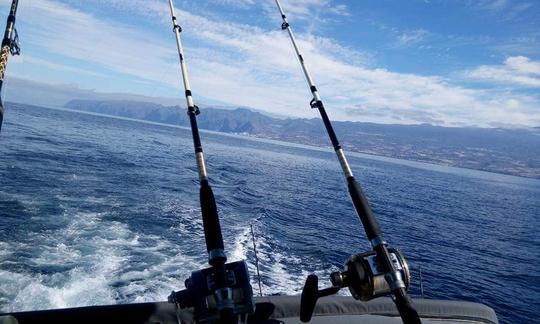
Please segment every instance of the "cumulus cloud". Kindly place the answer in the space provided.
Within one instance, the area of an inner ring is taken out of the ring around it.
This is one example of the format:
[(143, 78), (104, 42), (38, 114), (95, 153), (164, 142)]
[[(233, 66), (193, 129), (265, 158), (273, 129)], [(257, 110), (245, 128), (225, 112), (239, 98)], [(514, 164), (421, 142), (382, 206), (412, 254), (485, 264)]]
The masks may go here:
[(515, 57), (510, 57), (506, 59), (505, 64), (511, 68), (525, 74), (529, 74), (540, 75), (540, 62), (533, 61), (526, 57), (520, 56)]
[(517, 56), (513, 57), (508, 57), (502, 65), (483, 65), (474, 69), (462, 72), (462, 75), (467, 78), (478, 81), (503, 84), (514, 86), (533, 88), (540, 88), (540, 62), (532, 60), (523, 56)]
[[(367, 66), (360, 51), (342, 45), (334, 39), (298, 31), (298, 42), (326, 101), (332, 119), (396, 123), (415, 123), (430, 122), (441, 125), (467, 125), (490, 126), (508, 123), (519, 126), (535, 126), (540, 125), (539, 96), (518, 94), (504, 90), (467, 88), (446, 77), (400, 73)], [(267, 30), (260, 27), (207, 17), (178, 8), (177, 15), (184, 28), (183, 37), (195, 98), (202, 97), (236, 106), (245, 106), (282, 115), (300, 117), (316, 117), (318, 113), (308, 108), (310, 96), (286, 33), (279, 29)], [(166, 4), (152, 0), (98, 0), (103, 6), (145, 17), (153, 16), (158, 23), (150, 29), (106, 19), (82, 11), (73, 4), (67, 5), (50, 0), (20, 3), (26, 15), (34, 18), (23, 23), (30, 25), (24, 42), (38, 53), (49, 53), (126, 76), (126, 82), (143, 81), (177, 90), (181, 88), (178, 60)], [(508, 60), (502, 68), (535, 80), (536, 62), (519, 57)], [(298, 2), (284, 1), (290, 13), (295, 3), (303, 3), (292, 10), (302, 14), (309, 5), (329, 5), (327, 0), (303, 0)], [(416, 41), (414, 35), (404, 38), (404, 44)], [(65, 73), (78, 73), (73, 68)], [(66, 64), (62, 59), (55, 64)], [(41, 64), (51, 64), (50, 59)], [(37, 59), (32, 64), (40, 64)]]

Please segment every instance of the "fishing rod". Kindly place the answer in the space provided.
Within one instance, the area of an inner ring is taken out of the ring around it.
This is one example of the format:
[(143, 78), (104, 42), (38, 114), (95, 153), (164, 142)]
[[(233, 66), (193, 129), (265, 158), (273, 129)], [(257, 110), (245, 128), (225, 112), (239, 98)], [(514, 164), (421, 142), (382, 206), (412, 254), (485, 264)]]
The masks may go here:
[(1, 97), (2, 90), (8, 58), (10, 54), (14, 56), (20, 54), (20, 50), (18, 34), (15, 28), (16, 13), (18, 5), (18, 0), (13, 0), (7, 20), (4, 37), (2, 43), (0, 53), (0, 132), (1, 130), (3, 121), (4, 113), (4, 106)]
[(371, 244), (373, 251), (352, 256), (346, 263), (346, 270), (342, 272), (336, 272), (331, 275), (332, 287), (318, 291), (318, 276), (310, 275), (307, 279), (302, 293), (301, 320), (305, 322), (310, 320), (318, 298), (336, 293), (340, 288), (348, 287), (355, 298), (363, 300), (368, 300), (391, 292), (400, 315), (404, 323), (421, 323), (419, 316), (407, 294), (410, 278), (407, 262), (398, 250), (390, 248), (383, 238), (383, 233), (375, 215), (372, 211), (360, 185), (355, 178), (327, 114), (319, 92), (307, 67), (297, 43), (290, 25), (279, 1), (275, 0), (283, 21), (281, 28), (287, 31), (301, 66), (313, 98), (310, 103), (311, 108), (318, 109), (329, 137), (339, 161), (348, 184), (348, 189), (356, 211), (363, 225), (367, 237)]
[(169, 4), (172, 18), (173, 30), (175, 34), (191, 128), (200, 183), (200, 202), (206, 246), (209, 258), (208, 263), (212, 267), (192, 272), (191, 277), (184, 282), (187, 289), (172, 293), (169, 297), (169, 301), (176, 304), (181, 308), (194, 307), (196, 321), (218, 321), (224, 323), (238, 323), (238, 318), (254, 312), (253, 294), (246, 263), (241, 261), (226, 264), (227, 259), (224, 249), (223, 238), (215, 198), (209, 180), (196, 118), (200, 111), (194, 102), (189, 79), (181, 38), (182, 29), (177, 21), (173, 1), (169, 0)]

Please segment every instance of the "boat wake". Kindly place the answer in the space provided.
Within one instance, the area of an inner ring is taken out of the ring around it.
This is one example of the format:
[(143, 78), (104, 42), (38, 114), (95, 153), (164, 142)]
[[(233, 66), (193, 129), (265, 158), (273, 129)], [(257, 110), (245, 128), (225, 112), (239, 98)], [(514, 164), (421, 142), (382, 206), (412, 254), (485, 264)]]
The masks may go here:
[[(0, 263), (4, 265), (0, 272), (0, 298), (1, 310), (6, 312), (136, 302), (164, 301), (173, 289), (183, 288), (183, 281), (195, 270), (205, 266), (207, 261), (199, 249), (204, 240), (200, 235), (201, 227), (200, 212), (195, 208), (181, 208), (178, 223), (168, 229), (178, 237), (188, 240), (190, 244), (180, 244), (175, 240), (138, 232), (125, 223), (114, 220), (106, 213), (85, 212), (66, 206), (64, 212), (49, 222), (58, 224), (55, 229), (46, 229), (28, 234), (28, 238), (20, 242), (0, 242)], [(255, 226), (263, 294), (298, 294), (309, 271), (302, 268), (302, 259), (283, 251), (273, 250), (274, 242)], [(232, 228), (234, 241), (229, 243), (229, 261), (246, 259), (250, 273), (256, 274), (255, 259), (249, 225)], [(257, 288), (257, 277), (252, 275), (252, 286)], [(174, 208), (174, 204), (162, 208)]]
[[(102, 304), (115, 304), (165, 300), (172, 290), (184, 289), (184, 280), (194, 271), (207, 266), (207, 261), (195, 171), (191, 150), (191, 134), (187, 130), (57, 110), (19, 106), (11, 112), (10, 126), (0, 148), (0, 311), (19, 311)], [(532, 322), (538, 295), (531, 284), (537, 282), (538, 238), (539, 182), (523, 179), (465, 175), (359, 158), (352, 160), (361, 171), (374, 209), (391, 241), (402, 244), (413, 274), (411, 295), (420, 295), (417, 266), (422, 265), (425, 293), (428, 298), (469, 300), (483, 302), (496, 309), (504, 322)], [(361, 232), (350, 233), (359, 224), (346, 193), (332, 154), (206, 133), (209, 161), (229, 262), (246, 258), (255, 294), (259, 293), (249, 224), (254, 224), (263, 294), (298, 294), (308, 273), (316, 273), (321, 279), (321, 287), (328, 285), (328, 274), (337, 270), (352, 253), (369, 248)], [(24, 140), (27, 134), (54, 137), (56, 143)], [(512, 292), (513, 299), (500, 294), (502, 290)], [(525, 247), (521, 254), (510, 253)], [(155, 145), (154, 140), (167, 145)]]

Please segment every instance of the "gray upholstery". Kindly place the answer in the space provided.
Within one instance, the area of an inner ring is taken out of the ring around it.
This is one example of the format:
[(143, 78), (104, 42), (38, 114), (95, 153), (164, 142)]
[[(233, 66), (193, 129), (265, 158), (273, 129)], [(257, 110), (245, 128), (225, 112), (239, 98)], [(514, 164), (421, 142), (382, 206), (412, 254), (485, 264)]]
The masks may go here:
[[(355, 322), (361, 318), (364, 321), (372, 323), (400, 323), (399, 314), (391, 298), (379, 298), (366, 303), (360, 302), (349, 297), (327, 297), (319, 300), (315, 309), (312, 323), (321, 322), (342, 323)], [(498, 323), (495, 312), (490, 308), (481, 304), (459, 301), (448, 301), (421, 299), (416, 299), (412, 301), (422, 319), (431, 319), (439, 323), (471, 322), (486, 323)], [(271, 318), (278, 319), (287, 319), (287, 322), (299, 316), (299, 297), (280, 296), (278, 297), (266, 297), (257, 299), (258, 305), (266, 302), (276, 306)], [(443, 322), (440, 320), (448, 320)]]
[[(177, 311), (174, 305), (166, 302), (153, 303), (84, 307), (69, 309), (13, 313), (11, 318), (6, 317), (4, 322), (0, 314), (0, 324), (51, 323), (74, 323), (78, 322), (111, 323), (177, 323), (177, 317), (185, 323), (194, 323), (192, 309)], [(315, 309), (312, 323), (329, 323), (333, 324), (352, 323), (402, 323), (397, 310), (390, 298), (381, 298), (365, 303), (355, 300), (351, 297), (343, 297), (336, 296), (319, 299)], [(439, 324), (454, 323), (479, 323), (498, 324), (497, 317), (492, 309), (484, 305), (470, 302), (415, 299), (413, 302), (422, 319), (423, 323), (435, 323)], [(256, 298), (256, 313), (250, 316), (250, 322), (273, 323), (299, 323), (300, 305), (300, 296), (272, 296)]]
[(11, 316), (0, 316), (0, 324), (18, 324), (18, 323), (15, 317)]

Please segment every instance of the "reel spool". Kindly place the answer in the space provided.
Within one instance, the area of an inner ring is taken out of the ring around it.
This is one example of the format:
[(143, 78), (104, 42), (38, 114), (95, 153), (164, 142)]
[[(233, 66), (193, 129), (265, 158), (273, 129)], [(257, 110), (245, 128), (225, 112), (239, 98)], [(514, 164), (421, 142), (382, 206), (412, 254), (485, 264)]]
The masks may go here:
[[(350, 257), (345, 264), (345, 271), (332, 273), (330, 278), (333, 286), (344, 287), (348, 287), (353, 297), (363, 301), (367, 301), (386, 294), (390, 293), (392, 289), (389, 285), (377, 259), (376, 252), (371, 251), (365, 253), (357, 254)], [(397, 272), (395, 275), (399, 276), (405, 285), (405, 289), (408, 289), (410, 285), (410, 276), (409, 267), (405, 259), (399, 250), (392, 248), (388, 248), (391, 260)]]
[(383, 295), (390, 294), (393, 288), (400, 287), (408, 290), (410, 283), (410, 274), (408, 265), (403, 255), (397, 249), (391, 248), (387, 249), (396, 272), (392, 273), (384, 273), (377, 259), (376, 252), (372, 251), (351, 256), (345, 264), (345, 270), (342, 272), (335, 272), (331, 274), (332, 287), (319, 290), (318, 285), (318, 277), (315, 275), (309, 275), (304, 285), (301, 298), (300, 319), (304, 323), (310, 321), (318, 299), (327, 296), (335, 294), (342, 288), (348, 287), (353, 297), (363, 301), (367, 301)]
[(178, 305), (182, 308), (193, 308), (195, 317), (198, 322), (216, 321), (220, 319), (220, 311), (227, 309), (231, 310), (233, 315), (240, 316), (251, 314), (255, 311), (252, 288), (250, 284), (247, 266), (243, 260), (231, 263), (225, 264), (227, 279), (227, 288), (216, 289), (215, 284), (214, 272), (213, 268), (208, 268), (201, 270), (192, 272), (191, 277), (185, 281), (186, 289), (172, 293), (167, 300)]

